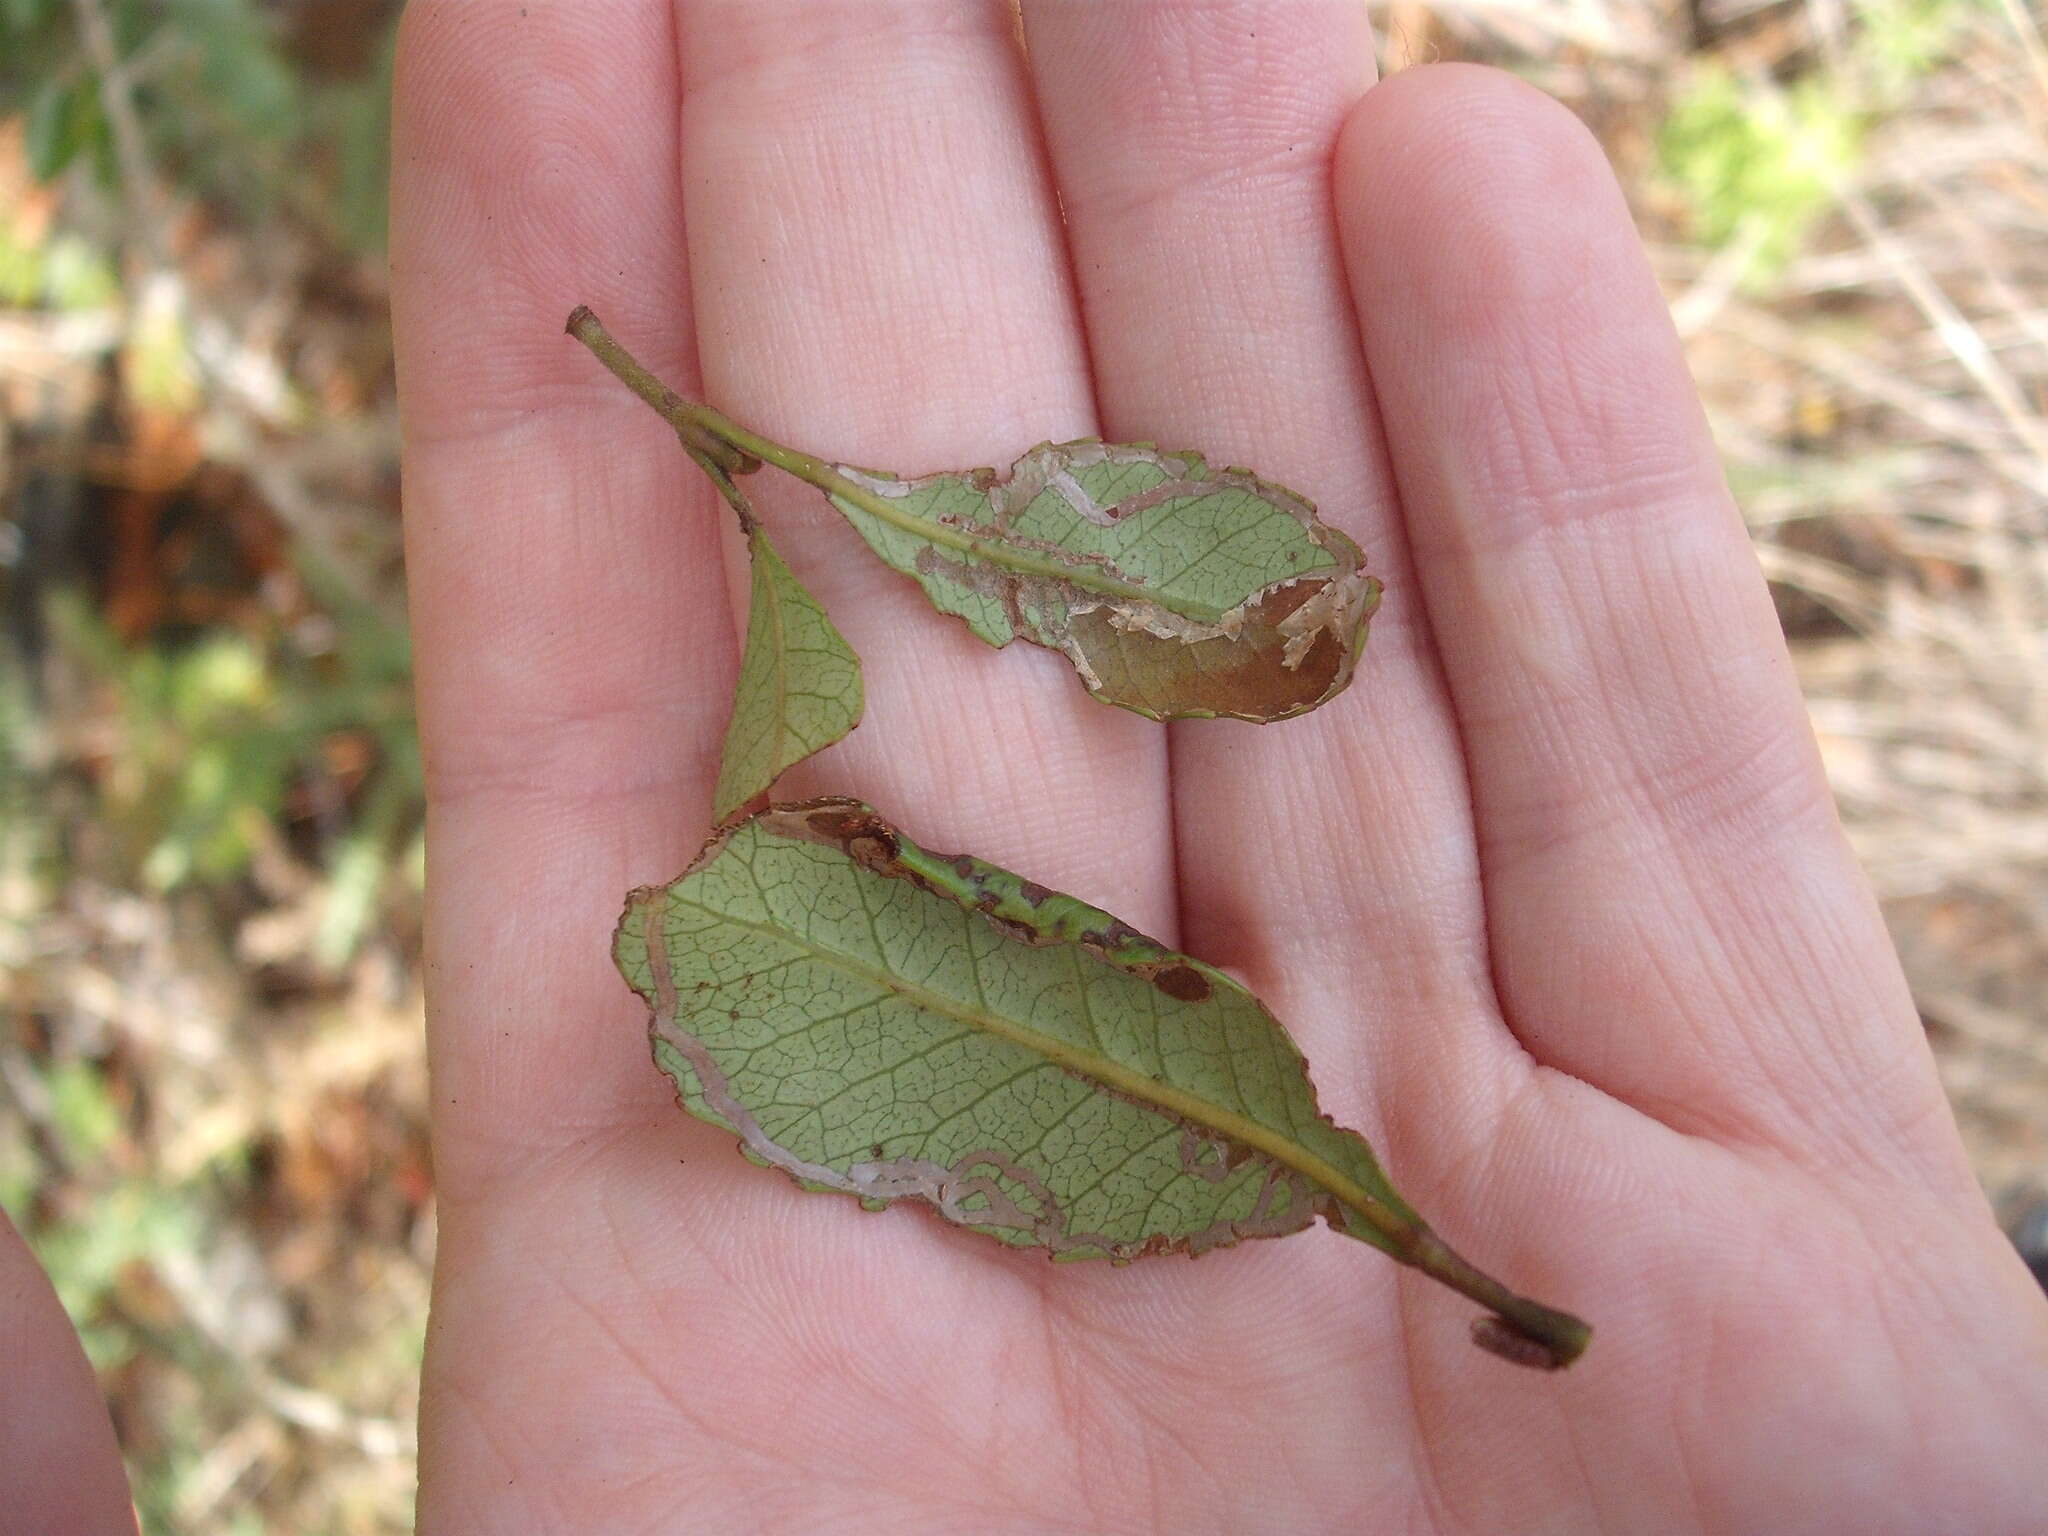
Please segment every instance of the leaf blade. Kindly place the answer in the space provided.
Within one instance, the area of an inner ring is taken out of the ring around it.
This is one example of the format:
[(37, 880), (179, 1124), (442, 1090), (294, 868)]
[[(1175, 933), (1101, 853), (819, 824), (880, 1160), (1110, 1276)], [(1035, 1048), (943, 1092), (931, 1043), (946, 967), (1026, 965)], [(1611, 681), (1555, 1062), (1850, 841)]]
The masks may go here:
[(961, 617), (978, 637), (997, 647), (1019, 638), (1066, 654), (1094, 696), (1156, 719), (1220, 716), (1266, 722), (1305, 712), (1336, 696), (1350, 681), (1380, 589), (1353, 541), (1321, 521), (1308, 501), (1243, 469), (1211, 469), (1197, 452), (1163, 453), (1148, 444), (1114, 445), (1091, 440), (1037, 446), (1001, 475), (986, 469), (906, 480), (849, 466), (830, 467), (842, 484), (827, 495), (885, 564), (917, 580), (937, 609)]
[(1020, 638), (1066, 655), (1094, 697), (1155, 719), (1228, 717), (1263, 723), (1292, 717), (1325, 703), (1349, 685), (1381, 590), (1354, 541), (1319, 519), (1309, 501), (1242, 468), (1212, 469), (1198, 452), (1164, 453), (1149, 444), (1043, 443), (1000, 474), (989, 468), (910, 479), (827, 462), (745, 428), (704, 403), (686, 400), (634, 361), (586, 307), (577, 307), (566, 328), (667, 421), (733, 500), (729, 476), (768, 463), (820, 489), (884, 562), (917, 581), (938, 610), (961, 617), (978, 637), (998, 648)]
[[(954, 1223), (1058, 1257), (1125, 1260), (1298, 1232), (1320, 1214), (1336, 1229), (1425, 1268), (1441, 1245), (1387, 1182), (1365, 1141), (1322, 1116), (1298, 1051), (1257, 999), (1220, 972), (1161, 946), (1099, 910), (970, 857), (930, 854), (854, 800), (774, 807), (720, 833), (690, 872), (668, 886), (634, 892), (614, 942), (620, 971), (650, 1005), (656, 1054), (689, 1111), (737, 1133), (749, 1156), (815, 1188), (855, 1195), (871, 1206), (918, 1198)], [(1486, 1303), (1536, 1308), (1493, 1286)]]
[(749, 620), (731, 720), (724, 743), (714, 799), (714, 816), (721, 822), (770, 786), (785, 770), (845, 736), (860, 720), (865, 705), (859, 660), (817, 599), (802, 585), (776, 551), (758, 522), (749, 528), (751, 575)]

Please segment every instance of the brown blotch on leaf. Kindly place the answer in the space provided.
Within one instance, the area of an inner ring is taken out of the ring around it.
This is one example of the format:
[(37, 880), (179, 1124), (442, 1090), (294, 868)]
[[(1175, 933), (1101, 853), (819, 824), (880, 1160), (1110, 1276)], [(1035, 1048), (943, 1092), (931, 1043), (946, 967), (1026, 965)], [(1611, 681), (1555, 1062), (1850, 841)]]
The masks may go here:
[(869, 869), (885, 872), (896, 863), (900, 853), (900, 844), (894, 829), (870, 811), (826, 807), (809, 811), (805, 820), (812, 830), (841, 845), (851, 859)]
[(1082, 931), (1078, 936), (1080, 942), (1105, 951), (1110, 951), (1132, 945), (1154, 948), (1162, 948), (1156, 941), (1120, 919), (1114, 919), (1106, 927)]
[(1119, 625), (1111, 608), (1095, 609), (1072, 619), (1071, 639), (1116, 701), (1135, 700), (1168, 715), (1211, 715), (1258, 719), (1282, 718), (1311, 708), (1334, 690), (1356, 658), (1356, 651), (1320, 633), (1295, 668), (1283, 664), (1285, 638), (1278, 626), (1325, 584), (1306, 580), (1271, 591), (1249, 610), (1239, 634), (1192, 641)]
[(871, 813), (838, 806), (829, 806), (803, 811), (805, 824), (812, 830), (833, 841), (844, 842), (853, 830), (875, 819)]
[(1008, 937), (1018, 942), (1036, 946), (1048, 943), (1047, 937), (1029, 925), (1009, 918), (987, 907), (977, 908), (984, 920)]
[(1168, 996), (1182, 1002), (1195, 1003), (1205, 1001), (1212, 995), (1212, 987), (1207, 977), (1193, 967), (1183, 964), (1171, 964), (1157, 971), (1151, 978), (1153, 984)]

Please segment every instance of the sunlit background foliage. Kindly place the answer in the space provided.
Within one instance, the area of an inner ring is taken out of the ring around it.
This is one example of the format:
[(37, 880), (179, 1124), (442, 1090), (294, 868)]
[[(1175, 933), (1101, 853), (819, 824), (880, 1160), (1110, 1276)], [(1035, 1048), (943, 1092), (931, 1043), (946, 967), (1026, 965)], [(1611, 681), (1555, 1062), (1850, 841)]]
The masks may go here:
[[(0, 1201), (48, 1266), (111, 1398), (148, 1532), (387, 1532), (409, 1529), (414, 1392), (433, 1239), (417, 980), (422, 803), (397, 536), (396, 437), (382, 255), (391, 0), (0, 0)], [(2048, 260), (2048, 52), (2025, 0), (1546, 0), (1429, 4), (1377, 5), (1386, 68), (1449, 57), (1503, 63), (1561, 96), (1601, 135), (1630, 192), (1779, 599), (1845, 814), (1885, 901), (1985, 1186), (2013, 1222), (2048, 1192)]]

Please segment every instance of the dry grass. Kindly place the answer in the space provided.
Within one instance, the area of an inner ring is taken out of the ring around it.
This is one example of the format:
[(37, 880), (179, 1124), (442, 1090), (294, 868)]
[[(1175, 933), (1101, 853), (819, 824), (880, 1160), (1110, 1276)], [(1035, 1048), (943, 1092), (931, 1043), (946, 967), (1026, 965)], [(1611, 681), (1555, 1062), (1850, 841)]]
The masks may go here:
[(1871, 126), (1862, 163), (1834, 188), (1834, 207), (1804, 253), (1756, 294), (1725, 292), (1711, 262), (1679, 248), (1660, 251), (1698, 376), (1795, 643), (1795, 656), (1846, 824), (1882, 898), (1981, 1178), (2002, 1206), (2048, 1192), (2048, 548), (2048, 80), (2033, 23), (2013, 6), (1964, 13), (1952, 62), (1917, 82)]

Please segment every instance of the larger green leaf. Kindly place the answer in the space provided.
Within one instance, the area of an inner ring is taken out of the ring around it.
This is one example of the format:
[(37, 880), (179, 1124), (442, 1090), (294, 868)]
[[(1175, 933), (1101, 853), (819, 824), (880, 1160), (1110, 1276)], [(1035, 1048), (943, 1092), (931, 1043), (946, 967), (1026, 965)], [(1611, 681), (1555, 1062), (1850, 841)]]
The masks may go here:
[(1320, 1114), (1301, 1054), (1258, 999), (1217, 969), (1167, 949), (1104, 912), (975, 858), (928, 853), (857, 801), (836, 799), (772, 808), (716, 836), (690, 871), (671, 885), (633, 892), (614, 941), (620, 971), (650, 1004), (655, 1055), (691, 1113), (734, 1132), (747, 1155), (812, 1189), (845, 1192), (876, 1208), (907, 1197), (1006, 1244), (1046, 1249), (1054, 1258), (1126, 1260), (1296, 1233), (1317, 1218), (1479, 1298), (1505, 1320), (1486, 1344), (1535, 1364), (1563, 1364), (1585, 1346), (1584, 1324), (1509, 1293), (1452, 1255), (1389, 1185), (1365, 1141)]
[(1351, 539), (1321, 521), (1308, 501), (1241, 468), (1213, 469), (1197, 454), (1089, 440), (1035, 447), (1003, 475), (984, 469), (905, 480), (848, 466), (832, 466), (845, 483), (827, 493), (884, 562), (919, 581), (936, 608), (963, 618), (976, 635), (997, 647), (1019, 638), (1065, 653), (1095, 696), (1154, 718), (1223, 716), (1264, 722), (1299, 714), (1329, 699), (1350, 681), (1380, 589)]
[(772, 784), (783, 771), (848, 734), (858, 722), (865, 706), (859, 660), (817, 600), (800, 584), (757, 523), (750, 528), (751, 592), (748, 631), (714, 799), (714, 815), (721, 821)]

